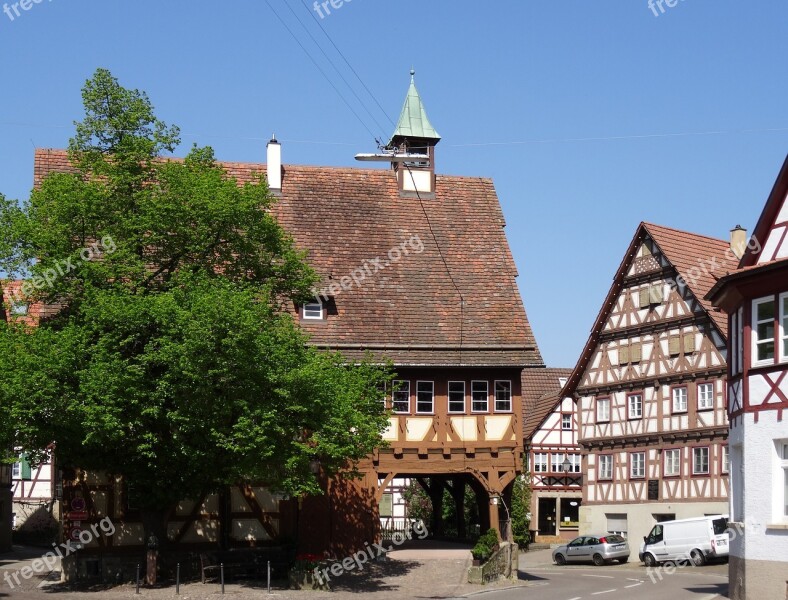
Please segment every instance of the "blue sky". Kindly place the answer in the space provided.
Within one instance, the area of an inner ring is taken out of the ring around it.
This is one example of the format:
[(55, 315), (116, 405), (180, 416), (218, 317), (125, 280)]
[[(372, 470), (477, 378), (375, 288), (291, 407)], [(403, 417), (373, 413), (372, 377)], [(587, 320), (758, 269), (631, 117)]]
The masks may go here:
[[(443, 174), (493, 177), (501, 200), (525, 306), (547, 364), (573, 367), (636, 226), (643, 220), (724, 238), (736, 223), (752, 229), (788, 150), (788, 80), (786, 73), (788, 5), (784, 0), (684, 0), (655, 17), (646, 0), (582, 2), (576, 0), (408, 1), (351, 0), (319, 21), (392, 119), (398, 117), (412, 66), (431, 120), (444, 139), (438, 147), (437, 168)], [(274, 131), (282, 142), (285, 163), (357, 166), (354, 153), (374, 150), (373, 139), (290, 36), (264, 0), (209, 1), (199, 0), (44, 0), (16, 16), (0, 13), (0, 192), (15, 198), (26, 198), (33, 181), (33, 147), (64, 147), (81, 112), (80, 88), (97, 67), (109, 68), (124, 86), (147, 90), (161, 118), (183, 128), (184, 154), (192, 143), (213, 146), (219, 159), (264, 162), (265, 142)], [(326, 41), (325, 47), (381, 124), (375, 125), (307, 37), (289, 6), (318, 40), (326, 40), (301, 0), (269, 0), (376, 135), (387, 136), (394, 129)]]

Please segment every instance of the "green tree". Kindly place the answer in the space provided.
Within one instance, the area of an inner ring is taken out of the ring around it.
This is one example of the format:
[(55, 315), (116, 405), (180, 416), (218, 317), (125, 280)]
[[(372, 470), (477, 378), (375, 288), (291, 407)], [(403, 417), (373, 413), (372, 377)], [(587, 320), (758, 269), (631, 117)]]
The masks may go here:
[(173, 503), (240, 482), (260, 482), (293, 495), (320, 493), (318, 482), (308, 466), (316, 456), (327, 473), (352, 472), (354, 463), (378, 446), (387, 423), (381, 400), (389, 370), (369, 363), (348, 366), (338, 354), (321, 353), (310, 347), (285, 308), (308, 297), (316, 279), (303, 254), (271, 215), (272, 200), (262, 177), (241, 186), (216, 163), (210, 148), (193, 148), (184, 161), (159, 159), (178, 145), (178, 129), (159, 122), (145, 93), (123, 88), (108, 71), (98, 70), (82, 91), (86, 114), (68, 148), (74, 171), (49, 175), (22, 206), (0, 201), (0, 270), (27, 278), (30, 299), (59, 307), (32, 330), (20, 324), (0, 325), (0, 409), (12, 417), (4, 423), (7, 435), (13, 429), (13, 443), (35, 456), (54, 439), (60, 465), (122, 474), (131, 485), (147, 531), (166, 543), (165, 516)]
[(515, 543), (522, 548), (526, 547), (530, 542), (530, 525), (531, 507), (530, 509), (532, 495), (530, 474), (526, 473), (521, 476), (516, 478), (513, 485), (511, 507), (512, 530), (513, 538)]

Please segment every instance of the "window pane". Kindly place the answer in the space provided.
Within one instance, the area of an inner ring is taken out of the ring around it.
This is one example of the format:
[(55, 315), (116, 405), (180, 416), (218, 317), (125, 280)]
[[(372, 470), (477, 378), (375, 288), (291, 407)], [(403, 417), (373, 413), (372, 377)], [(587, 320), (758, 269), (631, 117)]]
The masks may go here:
[(433, 413), (433, 399), (434, 395), (433, 390), (433, 382), (417, 382), (417, 413)]
[(472, 410), (475, 412), (488, 412), (488, 382), (484, 381), (474, 381), (472, 384)]
[(774, 321), (768, 321), (770, 322), (759, 323), (757, 327), (757, 334), (759, 340), (763, 340), (772, 339), (774, 336)]
[(495, 381), (495, 410), (503, 412), (512, 411), (511, 394), (511, 381)]
[(757, 347), (757, 360), (760, 361), (765, 360), (769, 360), (774, 358), (774, 354), (775, 346), (774, 341), (769, 341), (767, 342), (759, 343)]
[(553, 473), (563, 472), (563, 467), (562, 469), (564, 455), (562, 454), (553, 453), (551, 457), (551, 469)]
[(449, 412), (465, 412), (465, 382), (449, 382)]
[(410, 408), (409, 404), (410, 400), (410, 382), (406, 381), (393, 381), (393, 390), (392, 407), (395, 413), (410, 413)]
[(757, 305), (757, 321), (762, 321), (770, 319), (773, 320), (775, 316), (775, 307), (773, 301), (767, 301), (769, 302), (764, 302)]

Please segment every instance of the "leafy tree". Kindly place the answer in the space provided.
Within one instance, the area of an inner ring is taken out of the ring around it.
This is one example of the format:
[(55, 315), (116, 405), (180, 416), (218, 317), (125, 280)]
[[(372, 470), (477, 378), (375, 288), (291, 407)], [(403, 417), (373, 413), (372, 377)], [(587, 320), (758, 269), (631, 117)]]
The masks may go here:
[(432, 502), (429, 496), (415, 479), (411, 479), (409, 485), (403, 490), (402, 494), (406, 509), (406, 515), (411, 519), (420, 520), (427, 525), (431, 522), (433, 510)]
[(380, 401), (389, 370), (366, 362), (350, 367), (338, 355), (313, 350), (285, 309), (308, 297), (317, 278), (271, 213), (272, 201), (263, 178), (241, 186), (216, 163), (210, 148), (194, 148), (183, 162), (158, 158), (178, 146), (178, 129), (159, 122), (145, 93), (123, 88), (107, 70), (98, 70), (82, 91), (86, 114), (68, 148), (74, 172), (50, 174), (22, 206), (0, 201), (0, 270), (29, 278), (26, 290), (32, 300), (59, 307), (35, 329), (16, 323), (0, 325), (0, 401), (7, 433), (13, 428), (14, 443), (34, 455), (56, 440), (59, 465), (106, 471), (124, 476), (133, 486), (135, 504), (141, 508), (146, 532), (166, 543), (165, 516), (173, 503), (240, 482), (260, 482), (294, 495), (320, 492), (308, 465), (317, 456), (327, 474), (343, 472), (382, 443), (380, 435), (388, 423)]
[(511, 505), (512, 532), (514, 541), (521, 548), (525, 548), (530, 542), (530, 510), (532, 490), (531, 489), (531, 480), (529, 472), (521, 476), (516, 478), (513, 487)]

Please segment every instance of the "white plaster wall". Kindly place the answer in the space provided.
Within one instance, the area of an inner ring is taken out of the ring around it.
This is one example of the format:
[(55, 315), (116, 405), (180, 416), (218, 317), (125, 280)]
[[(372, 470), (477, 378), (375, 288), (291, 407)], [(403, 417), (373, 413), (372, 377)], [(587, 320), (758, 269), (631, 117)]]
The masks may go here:
[[(745, 527), (744, 540), (730, 549), (736, 554), (748, 560), (783, 561), (788, 565), (788, 519), (781, 515), (775, 495), (783, 490), (783, 476), (775, 446), (775, 440), (788, 439), (788, 420), (777, 421), (777, 411), (762, 411), (756, 424), (752, 414), (745, 414), (743, 423), (731, 430), (731, 442), (735, 444), (743, 440), (744, 519)], [(777, 525), (785, 528), (769, 528), (770, 525)], [(740, 465), (732, 465), (731, 469), (740, 469)], [(740, 516), (735, 516), (737, 521), (741, 520)], [(736, 453), (731, 453), (732, 460)]]

